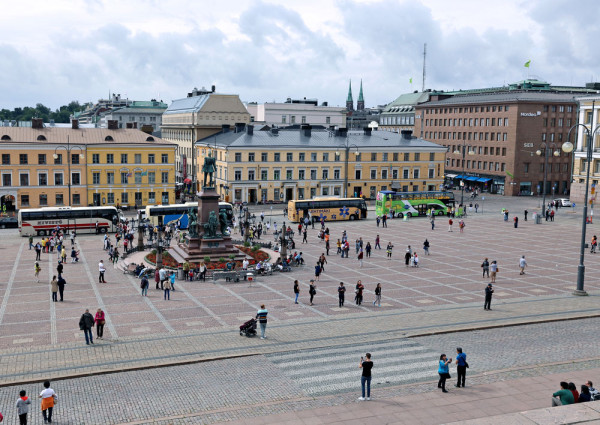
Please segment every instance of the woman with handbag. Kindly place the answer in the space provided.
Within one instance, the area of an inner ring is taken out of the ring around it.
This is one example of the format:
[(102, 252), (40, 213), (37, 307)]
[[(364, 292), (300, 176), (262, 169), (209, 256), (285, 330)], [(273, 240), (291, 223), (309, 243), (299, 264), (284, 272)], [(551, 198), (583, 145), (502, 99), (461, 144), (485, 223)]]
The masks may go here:
[(438, 382), (438, 388), (441, 388), (444, 393), (449, 392), (445, 388), (445, 384), (447, 379), (451, 378), (449, 372), (449, 368), (448, 364), (452, 363), (452, 358), (447, 359), (445, 354), (441, 354), (439, 362), (438, 371), (440, 378)]
[(103, 331), (105, 323), (105, 315), (102, 309), (99, 308), (96, 313), (94, 321), (95, 321), (97, 332), (97, 339), (103, 339)]

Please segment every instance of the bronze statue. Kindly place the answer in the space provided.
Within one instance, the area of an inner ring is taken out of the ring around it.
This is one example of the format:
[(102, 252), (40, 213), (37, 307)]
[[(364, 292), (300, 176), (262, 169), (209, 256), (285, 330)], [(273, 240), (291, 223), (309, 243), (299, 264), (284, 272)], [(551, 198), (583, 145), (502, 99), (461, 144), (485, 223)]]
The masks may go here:
[(221, 232), (223, 236), (225, 236), (229, 235), (228, 231), (227, 230), (228, 226), (227, 221), (227, 216), (225, 212), (220, 212), (219, 217)]
[[(214, 187), (215, 184), (213, 176), (216, 169), (216, 158), (212, 157), (210, 151), (208, 155), (204, 160), (204, 164), (202, 168), (202, 172), (204, 173), (204, 180), (203, 187)], [(209, 178), (209, 182), (207, 186), (207, 176)]]
[(208, 222), (203, 225), (205, 230), (204, 234), (204, 238), (216, 238), (217, 236), (217, 231), (219, 223), (219, 219), (218, 219), (216, 214), (215, 211), (210, 211)]
[(188, 209), (188, 215), (189, 225), (188, 227), (189, 231), (189, 235), (191, 238), (196, 237), (198, 236), (197, 221), (197, 216), (193, 208)]

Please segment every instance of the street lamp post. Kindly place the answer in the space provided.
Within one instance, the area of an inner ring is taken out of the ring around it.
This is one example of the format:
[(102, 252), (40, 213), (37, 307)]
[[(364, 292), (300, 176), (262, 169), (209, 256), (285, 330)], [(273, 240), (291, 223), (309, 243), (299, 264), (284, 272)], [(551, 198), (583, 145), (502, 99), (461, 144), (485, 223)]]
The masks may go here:
[(60, 149), (64, 149), (67, 154), (68, 178), (68, 192), (69, 200), (68, 205), (70, 206), (72, 205), (71, 190), (71, 174), (70, 170), (71, 162), (71, 153), (72, 149), (79, 149), (80, 152), (79, 157), (80, 159), (84, 159), (83, 150), (80, 146), (76, 146), (70, 147), (70, 141), (69, 136), (67, 136), (67, 146), (61, 145), (55, 148), (55, 151), (53, 155), (54, 160), (59, 158), (57, 151)]
[[(347, 198), (348, 178), (348, 173), (349, 153), (350, 149), (354, 147), (356, 149), (356, 153), (358, 153), (358, 147), (354, 144), (350, 144), (349, 133), (346, 133), (345, 141), (343, 146), (341, 146), (345, 151), (344, 175), (344, 189), (343, 193), (345, 198)], [(339, 156), (339, 148), (336, 152), (336, 156)]]
[(585, 194), (583, 206), (582, 227), (580, 246), (580, 259), (578, 267), (577, 280), (577, 286), (573, 293), (575, 295), (584, 296), (589, 294), (584, 290), (585, 268), (584, 261), (587, 219), (587, 214), (589, 190), (590, 170), (592, 163), (592, 153), (593, 137), (600, 129), (600, 124), (593, 128), (593, 121), (595, 102), (592, 102), (592, 121), (589, 127), (584, 124), (577, 124), (571, 127), (568, 132), (567, 141), (564, 145), (569, 144), (570, 152), (574, 149), (573, 143), (569, 143), (571, 131), (580, 126), (585, 130), (587, 137), (586, 162), (587, 167), (586, 174)]
[[(466, 140), (465, 140), (462, 147), (462, 170), (461, 189), (461, 199), (460, 206), (464, 206), (464, 192), (465, 182), (464, 184), (465, 176), (464, 177), (465, 169), (465, 157), (467, 152), (466, 147)], [(472, 150), (468, 150), (469, 155), (473, 155), (476, 153)], [(460, 154), (461, 150), (456, 149), (453, 153), (456, 154)]]

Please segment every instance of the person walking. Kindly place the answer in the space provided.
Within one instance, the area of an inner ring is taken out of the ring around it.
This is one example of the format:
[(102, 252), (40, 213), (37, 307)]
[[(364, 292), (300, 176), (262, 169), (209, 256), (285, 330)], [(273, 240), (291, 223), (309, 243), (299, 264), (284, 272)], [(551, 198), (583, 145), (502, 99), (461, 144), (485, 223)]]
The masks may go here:
[(61, 276), (59, 275), (58, 279), (57, 280), (58, 289), (60, 297), (60, 301), (63, 302), (63, 298), (65, 285), (66, 283), (65, 279)]
[(597, 246), (598, 244), (597, 240), (597, 236), (595, 235), (594, 234), (591, 240), (590, 247), (591, 245), (590, 253), (596, 253)]
[(514, 228), (518, 228), (518, 223), (519, 219), (518, 216), (516, 216), (513, 218), (514, 224)]
[(27, 415), (29, 412), (29, 407), (31, 404), (31, 400), (27, 396), (25, 390), (21, 390), (19, 394), (19, 398), (16, 403), (17, 413), (19, 417), (19, 421), (20, 425), (27, 425)]
[(106, 283), (105, 279), (105, 275), (106, 269), (102, 259), (101, 259), (98, 265), (99, 271), (99, 283)]
[(338, 289), (339, 306), (340, 308), (343, 307), (344, 304), (346, 287), (345, 287), (343, 282), (340, 282)]
[(382, 226), (383, 228), (387, 228), (387, 214), (384, 214), (382, 217)]
[(413, 267), (418, 268), (419, 266), (419, 258), (416, 252), (415, 251), (412, 257), (411, 262)]
[(149, 281), (145, 274), (141, 280), (140, 286), (141, 288), (141, 296), (147, 296), (147, 292), (149, 287)]
[(54, 275), (50, 284), (51, 286), (52, 301), (55, 302), (59, 301), (58, 300), (57, 298), (58, 288), (58, 282), (56, 276), (57, 275)]
[(362, 268), (363, 266), (363, 257), (364, 255), (363, 250), (364, 249), (360, 248), (357, 258), (359, 263), (359, 267)]
[(315, 278), (318, 282), (320, 280), (321, 268), (321, 263), (318, 261), (315, 266)]
[(527, 263), (525, 259), (525, 258), (524, 254), (519, 261), (520, 273), (520, 275), (524, 275), (525, 273), (525, 271), (524, 271), (527, 266)]
[(435, 219), (433, 215), (430, 220), (431, 226), (431, 230), (434, 230), (435, 228)]
[(94, 318), (89, 311), (89, 309), (86, 309), (84, 314), (82, 314), (79, 323), (80, 330), (84, 331), (85, 339), (87, 345), (93, 344), (93, 338), (92, 329), (94, 325)]
[(452, 358), (448, 359), (445, 354), (441, 354), (439, 362), (438, 371), (439, 376), (438, 387), (442, 389), (442, 392), (446, 393), (448, 392), (445, 387), (446, 380), (451, 377), (449, 373), (449, 369), (448, 364), (452, 363)]
[(39, 283), (39, 275), (41, 271), (41, 268), (38, 262), (35, 262), (34, 269), (34, 275), (38, 283)]
[(380, 237), (378, 233), (375, 240), (375, 244), (374, 248), (376, 249), (380, 249), (381, 251), (380, 241)]
[(367, 242), (365, 249), (366, 257), (369, 258), (371, 257), (371, 253), (372, 249), (370, 242)]
[(171, 283), (170, 279), (166, 279), (164, 283), (163, 289), (164, 291), (164, 300), (170, 300), (171, 284)]
[(452, 232), (453, 230), (452, 231), (453, 222), (452, 218), (449, 218), (448, 225), (449, 223), (448, 232)]
[(299, 284), (298, 280), (295, 280), (294, 283), (294, 289), (295, 299), (294, 303), (297, 304), (298, 304), (298, 299), (300, 291)]
[(487, 256), (483, 261), (481, 265), (482, 271), (482, 278), (485, 278), (487, 273), (487, 275), (488, 279), (490, 277), (489, 272), (490, 265)]
[(309, 292), (310, 298), (310, 303), (309, 305), (313, 306), (313, 301), (314, 297), (316, 294), (316, 287), (315, 282), (314, 280), (310, 280)]
[(528, 214), (528, 210), (526, 208), (524, 211), (524, 221), (527, 221)]
[(493, 292), (494, 292), (492, 283), (489, 283), (485, 289), (485, 295), (484, 310), (491, 310), (491, 306), (492, 296)]
[(308, 243), (307, 240), (307, 230), (305, 227), (303, 231), (302, 235), (303, 233), (303, 238), (302, 243)]
[(496, 283), (496, 275), (499, 270), (496, 259), (490, 264), (490, 270), (491, 274), (490, 279), (491, 277), (491, 283)]
[(381, 307), (381, 283), (377, 283), (375, 290), (375, 295), (376, 297), (374, 303), (373, 301), (373, 305), (379, 305), (377, 306)]
[(42, 248), (39, 242), (35, 244), (36, 260), (37, 261), (41, 261), (41, 256)]
[(455, 385), (457, 388), (461, 387), (461, 383), (463, 388), (465, 387), (466, 373), (466, 369), (468, 368), (467, 357), (460, 346), (456, 348), (457, 355), (455, 361), (457, 368), (457, 384)]
[(426, 255), (430, 255), (429, 251), (430, 245), (429, 241), (426, 239), (423, 244), (423, 249)]
[(405, 266), (408, 268), (412, 257), (412, 250), (409, 244), (405, 253)]
[(176, 273), (175, 271), (172, 271), (169, 276), (170, 283), (171, 285), (171, 289), (172, 291), (176, 291), (175, 287)]
[(259, 322), (259, 324), (261, 331), (261, 339), (266, 339), (265, 333), (267, 324), (267, 318), (268, 312), (263, 303), (257, 313), (256, 318)]
[(326, 253), (322, 253), (320, 257), (319, 258), (318, 262), (320, 263), (321, 271), (321, 272), (325, 272), (324, 265), (327, 264), (327, 260), (325, 254)]
[(97, 339), (103, 339), (103, 331), (105, 323), (105, 314), (101, 308), (99, 308), (96, 313), (95, 316), (94, 320), (96, 327)]
[[(366, 361), (362, 356), (360, 360), (359, 366), (362, 370), (361, 383), (362, 392), (362, 396), (357, 399), (361, 401), (367, 400), (368, 402), (370, 399), (370, 392), (371, 380), (372, 376), (371, 371), (373, 367), (373, 363), (371, 359), (371, 353), (365, 353)], [(365, 392), (365, 385), (366, 387), (366, 395)]]
[(57, 394), (50, 386), (50, 381), (45, 381), (43, 385), (45, 389), (40, 393), (39, 398), (41, 398), (41, 407), (44, 423), (52, 423), (53, 408), (57, 398)]
[(361, 280), (358, 280), (355, 291), (356, 293), (355, 299), (356, 303), (356, 305), (360, 306), (361, 304), (363, 299), (363, 295), (364, 287)]
[(386, 251), (388, 260), (391, 260), (392, 254), (392, 252), (393, 246), (391, 242), (389, 242), (386, 248)]
[(63, 267), (62, 261), (59, 260), (57, 266), (57, 274), (59, 278), (62, 276), (64, 265)]

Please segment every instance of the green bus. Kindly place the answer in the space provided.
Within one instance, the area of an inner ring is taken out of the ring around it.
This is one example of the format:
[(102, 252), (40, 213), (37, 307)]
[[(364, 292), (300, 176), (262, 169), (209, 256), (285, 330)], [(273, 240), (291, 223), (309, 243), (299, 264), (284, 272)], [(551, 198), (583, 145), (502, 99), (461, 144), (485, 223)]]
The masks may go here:
[(445, 215), (449, 206), (451, 209), (455, 204), (454, 193), (445, 191), (402, 192), (390, 191), (378, 191), (376, 199), (376, 215), (380, 216), (393, 214), (401, 219), (405, 216), (411, 217), (426, 216), (430, 209), (434, 215)]

